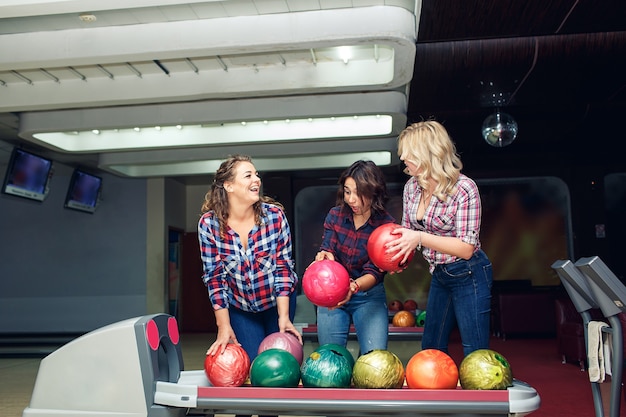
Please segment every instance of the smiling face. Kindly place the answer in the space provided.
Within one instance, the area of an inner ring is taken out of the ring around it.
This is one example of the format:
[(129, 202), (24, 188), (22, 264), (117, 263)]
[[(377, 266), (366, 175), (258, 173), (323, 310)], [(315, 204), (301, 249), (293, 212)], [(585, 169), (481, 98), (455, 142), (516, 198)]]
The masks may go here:
[(251, 205), (259, 201), (260, 195), (261, 179), (253, 164), (246, 161), (241, 161), (235, 166), (233, 179), (224, 183), (226, 189), (230, 198), (232, 198), (244, 203), (248, 203)]
[(370, 211), (371, 207), (371, 201), (366, 198), (362, 198), (359, 194), (357, 189), (357, 185), (355, 181), (352, 177), (348, 177), (345, 181), (343, 187), (344, 202), (350, 207), (355, 215), (365, 215)]

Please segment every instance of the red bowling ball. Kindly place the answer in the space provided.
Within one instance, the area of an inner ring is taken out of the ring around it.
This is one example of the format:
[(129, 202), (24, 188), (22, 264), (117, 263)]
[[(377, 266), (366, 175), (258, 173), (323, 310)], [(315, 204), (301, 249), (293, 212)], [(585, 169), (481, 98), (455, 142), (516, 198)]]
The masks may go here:
[(242, 347), (236, 344), (230, 343), (226, 347), (223, 353), (217, 353), (213, 355), (206, 355), (204, 363), (205, 374), (212, 385), (216, 387), (237, 387), (242, 385), (248, 377), (251, 363), (248, 355)]
[(323, 307), (331, 307), (336, 306), (338, 302), (344, 300), (350, 290), (350, 280), (348, 272), (339, 262), (327, 259), (313, 262), (304, 272), (302, 280), (302, 288), (306, 297), (315, 305)]
[(403, 309), (406, 310), (411, 311), (415, 311), (418, 309), (418, 305), (416, 301), (412, 299), (407, 299), (403, 304)]
[(402, 270), (412, 259), (414, 255), (414, 251), (410, 251), (406, 264), (401, 264), (402, 258), (392, 261), (391, 259), (396, 253), (386, 253), (385, 244), (398, 238), (400, 235), (394, 235), (390, 232), (401, 226), (393, 223), (387, 223), (376, 228), (371, 234), (367, 243), (367, 250), (370, 260), (380, 269), (387, 272), (396, 272)]
[(269, 349), (274, 348), (285, 350), (292, 354), (301, 366), (303, 359), (303, 346), (295, 335), (287, 332), (275, 332), (265, 337), (259, 346), (258, 353), (262, 352)]

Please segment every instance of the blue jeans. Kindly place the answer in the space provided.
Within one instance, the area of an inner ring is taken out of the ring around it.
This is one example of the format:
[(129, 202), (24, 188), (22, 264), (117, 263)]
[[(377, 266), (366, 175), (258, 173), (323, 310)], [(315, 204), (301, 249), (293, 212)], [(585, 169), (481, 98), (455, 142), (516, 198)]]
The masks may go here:
[(455, 325), (458, 325), (462, 341), (464, 356), (475, 350), (489, 347), (492, 274), (492, 266), (490, 261), (483, 251), (479, 250), (468, 260), (461, 260), (448, 264), (439, 265), (434, 269), (427, 303), (427, 312), (422, 343), (422, 349), (432, 348), (448, 352), (449, 337)]
[(385, 289), (383, 284), (379, 283), (367, 291), (362, 291), (353, 295), (348, 303), (341, 307), (333, 310), (323, 307), (317, 307), (318, 341), (320, 345), (332, 343), (346, 347), (347, 343), (350, 324), (354, 323), (359, 343), (360, 353), (364, 354), (375, 349), (387, 349), (388, 329), (388, 312)]
[[(276, 306), (261, 312), (245, 312), (231, 305), (229, 309), (230, 324), (239, 342), (250, 357), (250, 361), (254, 360), (258, 354), (258, 349), (264, 338), (270, 334), (279, 331), (278, 322), (278, 311)], [(296, 296), (295, 291), (290, 298), (290, 304), (289, 317), (292, 322), (295, 314), (295, 306)]]

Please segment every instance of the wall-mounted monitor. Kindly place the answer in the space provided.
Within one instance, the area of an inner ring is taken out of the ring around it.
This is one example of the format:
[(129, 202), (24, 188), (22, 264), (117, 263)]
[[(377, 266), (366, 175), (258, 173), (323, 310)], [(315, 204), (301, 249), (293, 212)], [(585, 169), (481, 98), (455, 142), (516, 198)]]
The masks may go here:
[(26, 151), (18, 148), (14, 148), (8, 166), (2, 188), (3, 193), (22, 197), (43, 202), (49, 191), (48, 187), (52, 166), (52, 160)]
[(98, 176), (89, 173), (80, 169), (75, 169), (72, 175), (65, 202), (65, 207), (76, 210), (90, 213), (94, 213), (98, 205), (102, 186), (102, 178)]

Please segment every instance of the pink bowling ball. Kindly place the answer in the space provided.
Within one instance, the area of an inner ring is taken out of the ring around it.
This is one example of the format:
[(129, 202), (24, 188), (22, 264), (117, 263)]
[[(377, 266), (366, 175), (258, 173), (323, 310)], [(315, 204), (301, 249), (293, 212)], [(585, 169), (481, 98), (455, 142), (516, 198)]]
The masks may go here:
[(348, 272), (339, 262), (327, 259), (313, 262), (305, 271), (302, 280), (302, 288), (305, 295), (314, 305), (325, 307), (331, 307), (335, 306), (347, 296), (350, 289), (350, 280)]
[(276, 332), (270, 334), (264, 338), (259, 346), (258, 351), (259, 354), (264, 351), (273, 348), (281, 349), (291, 353), (301, 366), (303, 359), (303, 346), (297, 337), (290, 333), (286, 332)]

